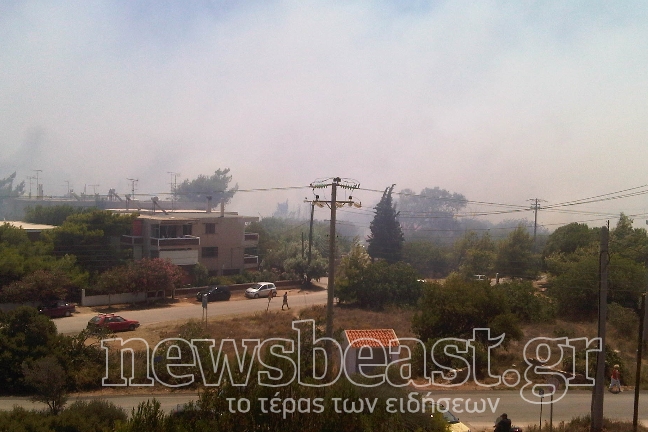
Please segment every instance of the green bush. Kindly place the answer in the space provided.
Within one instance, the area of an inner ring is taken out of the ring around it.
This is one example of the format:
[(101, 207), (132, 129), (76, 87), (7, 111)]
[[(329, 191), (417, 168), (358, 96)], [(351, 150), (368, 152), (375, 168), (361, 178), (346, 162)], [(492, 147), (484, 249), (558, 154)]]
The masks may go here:
[(85, 401), (79, 400), (70, 405), (59, 414), (55, 419), (54, 423), (56, 430), (60, 430), (68, 432), (109, 432), (114, 430), (115, 425), (119, 422), (124, 422), (127, 418), (125, 411), (111, 402), (103, 400), (95, 400)]
[(555, 303), (548, 297), (534, 288), (532, 282), (528, 281), (513, 281), (511, 282), (498, 285), (497, 287), (504, 292), (507, 302), (512, 313), (516, 315), (521, 321), (529, 323), (554, 322), (557, 311)]
[(616, 303), (612, 303), (608, 305), (608, 313), (607, 320), (617, 331), (620, 337), (629, 340), (635, 340), (637, 339), (639, 324), (639, 318), (633, 309), (624, 307)]

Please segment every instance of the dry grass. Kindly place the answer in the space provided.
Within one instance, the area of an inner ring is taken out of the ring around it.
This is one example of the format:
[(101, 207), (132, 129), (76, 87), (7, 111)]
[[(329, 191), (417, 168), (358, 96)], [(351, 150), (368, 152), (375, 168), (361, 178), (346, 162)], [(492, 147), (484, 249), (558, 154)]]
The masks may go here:
[[(302, 319), (313, 319), (320, 330), (325, 328), (326, 311), (324, 306), (315, 306), (290, 313), (276, 311), (264, 312), (241, 316), (210, 319), (206, 328), (194, 320), (188, 323), (161, 324), (138, 329), (137, 337), (142, 337), (151, 344), (168, 337), (177, 337), (187, 331), (188, 326), (193, 326), (196, 332), (200, 329), (204, 336), (215, 340), (230, 339), (240, 340), (245, 339), (267, 339), (275, 337), (289, 337), (296, 334), (292, 327), (292, 321)], [(334, 313), (334, 334), (338, 335), (345, 329), (393, 328), (399, 337), (414, 337), (411, 328), (411, 322), (414, 311), (410, 310), (394, 309), (383, 312), (379, 312), (345, 307), (336, 307)]]
[[(164, 338), (189, 336), (199, 338), (206, 337), (219, 341), (223, 339), (233, 339), (237, 341), (248, 339), (290, 338), (297, 334), (292, 327), (293, 320), (302, 319), (314, 319), (322, 335), (324, 333), (326, 315), (325, 306), (317, 306), (299, 310), (293, 309), (288, 312), (274, 311), (231, 317), (219, 317), (211, 318), (206, 329), (199, 321), (164, 323), (141, 327), (132, 333), (132, 337), (144, 338), (152, 347)], [(499, 350), (492, 360), (492, 371), (497, 374), (512, 367), (523, 374), (528, 365), (524, 359), (524, 349), (528, 340), (539, 337), (553, 338), (558, 337), (595, 337), (597, 331), (595, 322), (578, 323), (559, 320), (553, 324), (538, 324), (524, 326), (524, 338), (520, 341), (511, 341), (506, 350)], [(334, 308), (334, 338), (342, 341), (342, 331), (346, 329), (360, 329), (393, 328), (399, 337), (417, 337), (411, 330), (411, 322), (415, 311), (411, 309), (389, 309), (381, 312), (341, 306)], [(620, 351), (625, 364), (629, 366), (628, 376), (625, 376), (625, 383), (634, 383), (634, 353), (637, 346), (631, 340), (620, 338), (613, 327), (609, 326), (608, 344)], [(538, 343), (529, 345), (526, 350), (528, 358), (535, 357), (535, 347)]]

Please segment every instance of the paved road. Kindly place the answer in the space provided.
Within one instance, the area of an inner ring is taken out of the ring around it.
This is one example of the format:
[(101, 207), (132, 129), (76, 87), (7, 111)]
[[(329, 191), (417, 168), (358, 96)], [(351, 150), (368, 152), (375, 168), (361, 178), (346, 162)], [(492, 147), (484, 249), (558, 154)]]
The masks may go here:
[[(432, 393), (431, 398), (450, 398), (450, 404), (465, 406), (466, 401), (470, 399), (471, 407), (474, 402), (490, 408), (483, 413), (465, 413), (463, 408), (454, 410), (455, 414), (463, 421), (473, 426), (473, 430), (492, 430), (494, 419), (503, 412), (507, 412), (515, 425), (524, 426), (540, 423), (540, 407), (526, 402), (521, 399), (518, 392), (509, 390), (487, 391), (440, 391)], [(108, 400), (125, 409), (128, 413), (141, 402), (154, 397), (160, 401), (163, 409), (168, 412), (189, 401), (197, 399), (197, 393), (181, 393), (160, 395), (127, 395), (95, 397)], [(570, 391), (561, 401), (554, 404), (553, 415), (554, 427), (561, 421), (570, 421), (573, 417), (587, 415), (590, 411), (591, 393), (583, 390)], [(604, 413), (605, 417), (621, 420), (632, 421), (634, 391), (614, 395), (605, 394)], [(45, 404), (33, 403), (25, 398), (0, 398), (0, 410), (10, 410), (15, 405), (21, 406), (27, 409), (45, 409)], [(641, 391), (639, 418), (644, 425), (648, 424), (648, 392)], [(542, 422), (549, 422), (549, 407), (543, 406)], [(71, 397), (69, 404), (77, 399), (86, 400), (93, 398), (87, 396)], [(494, 414), (489, 406), (496, 407)]]
[[(479, 430), (489, 427), (491, 431), (496, 417), (505, 412), (509, 415), (515, 425), (522, 426), (540, 424), (540, 405), (532, 404), (524, 401), (520, 396), (519, 392), (510, 390), (484, 390), (482, 391), (438, 391), (432, 393), (431, 398), (437, 398), (450, 397), (457, 407), (462, 406), (461, 411), (465, 411), (466, 400), (470, 397), (470, 407), (476, 401), (480, 407), (484, 404), (489, 409), (482, 413), (454, 412), (462, 421), (466, 421)], [(591, 392), (584, 390), (571, 390), (559, 401), (553, 404), (553, 423), (555, 427), (561, 421), (568, 421), (577, 416), (584, 416), (590, 414), (591, 398)], [(604, 416), (613, 419), (632, 421), (634, 402), (634, 390), (617, 394), (606, 393), (604, 397)], [(644, 424), (648, 424), (648, 392), (642, 391), (640, 395), (639, 420)], [(542, 423), (549, 422), (550, 406), (544, 405), (542, 409)], [(495, 413), (491, 411), (490, 406), (496, 406)]]
[[(195, 319), (201, 319), (203, 311), (200, 302), (193, 301), (174, 306), (152, 309), (124, 312), (123, 315), (128, 318), (137, 320), (144, 326), (162, 322)], [(239, 315), (265, 311), (268, 304), (267, 299), (245, 299), (235, 300), (233, 295), (232, 300), (224, 302), (210, 302), (208, 308), (208, 317)], [(289, 294), (289, 304), (292, 309), (298, 309), (326, 303), (327, 295), (327, 290), (315, 291), (300, 291), (296, 289), (292, 289)], [(77, 313), (71, 317), (54, 319), (59, 333), (68, 334), (77, 333), (85, 328), (89, 319), (96, 314), (93, 313)], [(280, 310), (282, 302), (281, 295), (271, 300), (270, 310)], [(284, 290), (279, 289), (280, 293)]]

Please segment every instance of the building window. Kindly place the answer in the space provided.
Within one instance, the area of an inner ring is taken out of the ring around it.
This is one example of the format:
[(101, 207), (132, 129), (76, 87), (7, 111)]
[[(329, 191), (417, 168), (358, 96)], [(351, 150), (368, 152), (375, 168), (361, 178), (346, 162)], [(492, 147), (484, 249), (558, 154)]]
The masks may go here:
[(160, 238), (160, 225), (158, 224), (153, 224), (150, 226), (151, 232), (150, 236), (153, 238)]
[(186, 224), (182, 226), (183, 230), (183, 236), (193, 235), (192, 234), (192, 225), (190, 224)]
[(212, 257), (218, 257), (218, 247), (203, 247), (202, 250), (202, 256), (203, 258)]
[(205, 233), (208, 234), (215, 234), (215, 223), (206, 223), (205, 226)]
[(160, 234), (158, 238), (176, 238), (177, 236), (177, 226), (173, 225), (161, 225), (159, 229), (159, 234)]

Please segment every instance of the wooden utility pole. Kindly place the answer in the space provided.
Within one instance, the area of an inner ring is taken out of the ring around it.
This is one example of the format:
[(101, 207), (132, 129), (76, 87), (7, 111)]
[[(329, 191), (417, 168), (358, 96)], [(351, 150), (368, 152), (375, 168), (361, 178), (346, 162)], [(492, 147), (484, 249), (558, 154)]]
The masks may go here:
[(336, 177), (331, 184), (332, 189), (331, 196), (331, 202), (330, 209), (331, 209), (329, 241), (329, 269), (327, 291), (328, 289), (327, 302), (326, 327), (326, 337), (332, 338), (333, 334), (333, 313), (334, 291), (335, 261), (336, 216), (337, 202), (337, 187), (340, 181), (340, 177)]
[[(314, 211), (315, 201), (314, 201), (312, 202), (311, 203), (311, 208), (310, 221), (308, 247), (308, 255), (307, 268), (309, 268), (311, 263), (312, 257), (312, 249), (313, 231), (314, 215)], [(319, 195), (315, 195), (317, 201), (319, 199)]]
[[(347, 200), (337, 200), (337, 187), (345, 189), (354, 190), (359, 187), (359, 183), (355, 181), (337, 177), (321, 182), (315, 182), (310, 185), (313, 189), (331, 186), (331, 201), (320, 201), (318, 194), (312, 204), (329, 204), (331, 211), (329, 237), (329, 257), (327, 295), (326, 332), (326, 337), (333, 338), (333, 315), (335, 266), (336, 234), (336, 213), (337, 207), (347, 205), (359, 208), (361, 204), (354, 201), (352, 196), (349, 196)], [(327, 350), (330, 356), (331, 350), (330, 344), (327, 344)], [(312, 236), (312, 216), (311, 218), (311, 238)], [(309, 248), (309, 263), (310, 261), (310, 246)]]
[(599, 346), (600, 350), (597, 354), (597, 366), (594, 390), (592, 394), (591, 413), (591, 432), (601, 432), (603, 423), (603, 409), (605, 378), (605, 350), (606, 328), (607, 306), (608, 274), (609, 255), (608, 251), (609, 235), (609, 228), (605, 225), (601, 230), (601, 236), (599, 254), (599, 266), (600, 270), (599, 291), (598, 330)]
[(638, 426), (639, 391), (640, 390), (641, 376), (642, 355), (644, 340), (644, 329), (646, 310), (646, 292), (641, 297), (640, 322), (639, 327), (638, 346), (637, 350), (636, 373), (634, 403), (633, 424), (633, 431), (637, 432)]
[(534, 210), (534, 223), (533, 240), (534, 250), (536, 247), (537, 225), (538, 215), (538, 208), (539, 210), (538, 203), (541, 201), (545, 201), (537, 198), (533, 199), (528, 200), (534, 202), (534, 206), (530, 209)]

